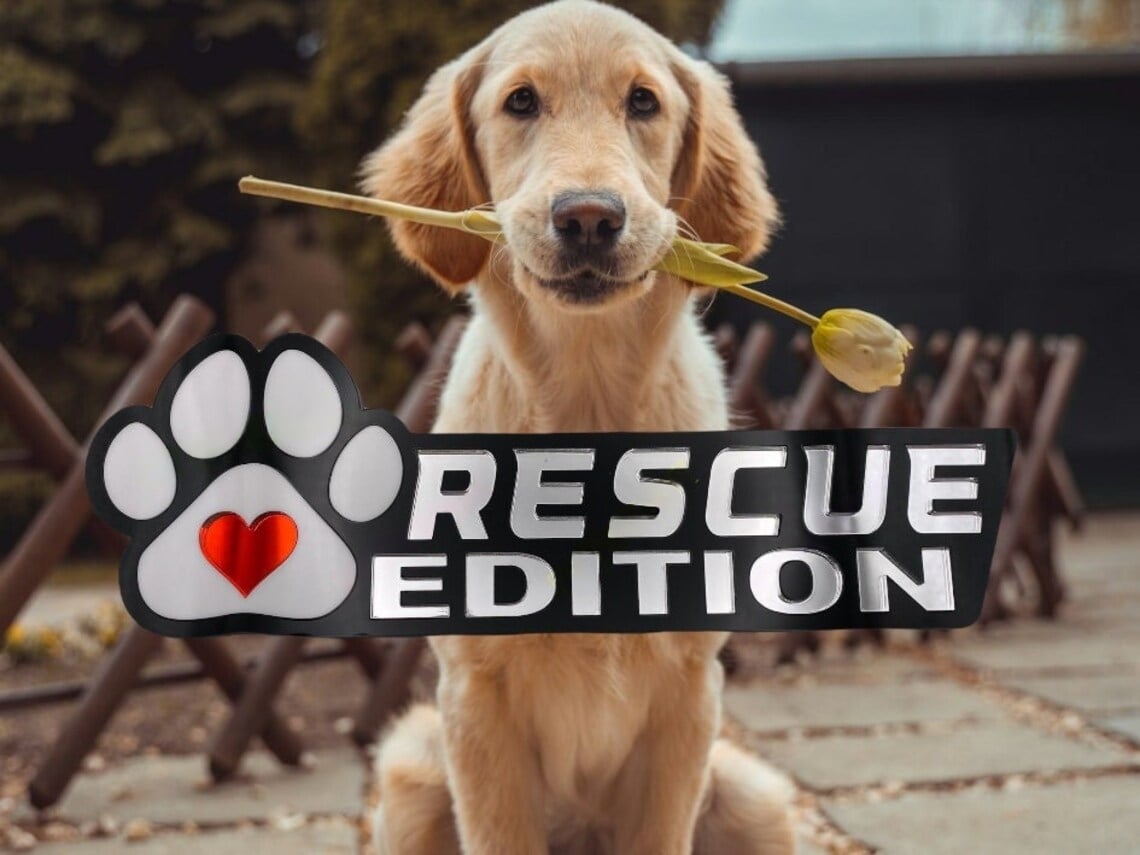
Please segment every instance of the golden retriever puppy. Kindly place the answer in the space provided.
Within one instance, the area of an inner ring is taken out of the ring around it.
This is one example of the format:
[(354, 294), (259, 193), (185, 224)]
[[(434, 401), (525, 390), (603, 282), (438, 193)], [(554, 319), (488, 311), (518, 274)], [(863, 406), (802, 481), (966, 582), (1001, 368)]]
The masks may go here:
[[(588, 0), (563, 0), (520, 14), (432, 77), (399, 131), (364, 163), (364, 188), (378, 197), (451, 211), (491, 203), (503, 221), (506, 248), (463, 233), (400, 222), (390, 224), (398, 248), (451, 292), (466, 291), (474, 314), (456, 355), (434, 430), (442, 432), (658, 431), (725, 429), (729, 419), (720, 364), (697, 320), (691, 287), (653, 269), (681, 227), (705, 240), (735, 244), (749, 257), (764, 249), (777, 214), (757, 151), (743, 130), (724, 79), (628, 14)], [(436, 638), (430, 643), (441, 665), (437, 707), (416, 706), (392, 727), (379, 748), (377, 765), (381, 802), (373, 822), (377, 849), (389, 855), (599, 853), (630, 855), (781, 853), (793, 850), (785, 780), (760, 761), (720, 738), (723, 673), (715, 655), (726, 639), (723, 633), (663, 633), (642, 635), (542, 635)]]

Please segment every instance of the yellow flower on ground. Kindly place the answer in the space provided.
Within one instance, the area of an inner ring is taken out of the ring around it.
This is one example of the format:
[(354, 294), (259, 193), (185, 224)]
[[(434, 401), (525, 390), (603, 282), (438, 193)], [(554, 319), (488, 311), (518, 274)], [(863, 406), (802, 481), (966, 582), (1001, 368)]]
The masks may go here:
[(38, 640), (45, 654), (50, 658), (58, 657), (63, 652), (64, 648), (63, 638), (58, 631), (50, 627), (44, 627), (40, 631)]
[(813, 348), (823, 364), (831, 374), (855, 390), (867, 393), (876, 391), (884, 387), (899, 385), (905, 368), (905, 358), (912, 346), (899, 330), (878, 316), (858, 309), (832, 309), (822, 316), (812, 332)]
[(27, 638), (27, 633), (24, 627), (17, 623), (13, 623), (9, 628), (6, 634), (5, 641), (5, 646), (15, 647), (19, 646), (25, 642)]

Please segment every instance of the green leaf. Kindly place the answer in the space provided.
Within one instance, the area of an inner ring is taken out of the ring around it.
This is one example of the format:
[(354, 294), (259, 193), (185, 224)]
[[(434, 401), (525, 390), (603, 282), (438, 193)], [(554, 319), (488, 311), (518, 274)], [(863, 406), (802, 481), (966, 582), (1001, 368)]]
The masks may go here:
[(674, 240), (672, 249), (657, 266), (665, 271), (697, 284), (720, 287), (766, 281), (766, 275), (724, 257), (726, 253), (739, 251), (729, 245), (721, 244), (708, 245), (679, 237)]

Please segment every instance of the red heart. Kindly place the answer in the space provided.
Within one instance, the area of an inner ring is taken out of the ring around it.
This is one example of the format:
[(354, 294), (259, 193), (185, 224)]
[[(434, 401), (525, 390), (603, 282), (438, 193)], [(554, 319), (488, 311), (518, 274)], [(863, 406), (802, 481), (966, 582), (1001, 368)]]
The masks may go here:
[(298, 537), (297, 525), (289, 516), (280, 512), (270, 512), (260, 515), (250, 526), (235, 512), (221, 512), (204, 522), (200, 530), (200, 549), (207, 559), (245, 598), (286, 560), (295, 548)]

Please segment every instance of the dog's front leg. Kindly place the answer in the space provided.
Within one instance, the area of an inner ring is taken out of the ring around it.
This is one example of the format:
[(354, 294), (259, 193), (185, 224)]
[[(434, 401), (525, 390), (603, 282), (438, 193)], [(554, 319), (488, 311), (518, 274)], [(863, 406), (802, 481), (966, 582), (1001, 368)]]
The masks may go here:
[(467, 855), (545, 855), (548, 851), (540, 777), (530, 741), (520, 732), (500, 683), (493, 678), (482, 675), (465, 675), (459, 679), (440, 681), (439, 706), (444, 719), (445, 752), (462, 850)]
[(719, 726), (720, 712), (719, 692), (721, 680), (710, 670), (718, 665), (693, 663), (690, 671), (670, 683), (669, 696), (656, 699), (650, 712), (647, 731), (622, 779), (620, 811), (616, 818), (615, 852), (625, 855), (688, 855), (692, 852), (694, 830), (701, 799), (708, 780), (710, 750)]

